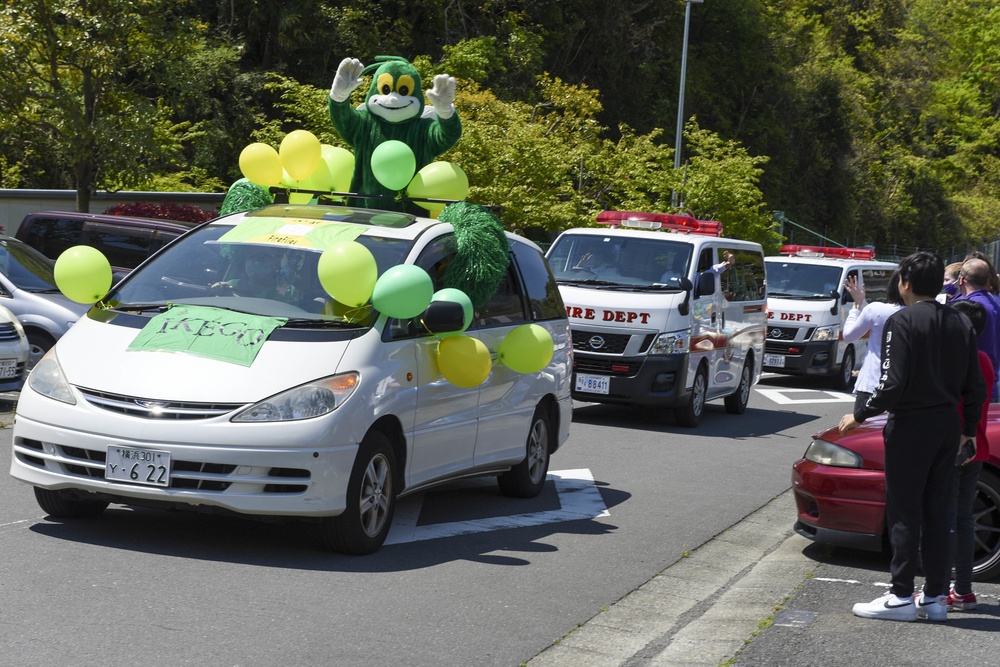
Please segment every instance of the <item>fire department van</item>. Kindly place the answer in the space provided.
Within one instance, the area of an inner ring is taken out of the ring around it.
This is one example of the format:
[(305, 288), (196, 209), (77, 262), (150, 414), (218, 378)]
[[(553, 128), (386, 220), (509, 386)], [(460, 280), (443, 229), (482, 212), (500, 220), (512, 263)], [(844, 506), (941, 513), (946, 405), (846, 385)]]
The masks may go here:
[(583, 401), (672, 408), (677, 424), (690, 427), (699, 424), (706, 401), (723, 398), (728, 413), (744, 413), (752, 386), (760, 377), (766, 321), (766, 294), (763, 250), (759, 244), (722, 237), (722, 223), (678, 215), (614, 211), (603, 211), (596, 219), (607, 228), (574, 228), (561, 233), (547, 253), (569, 317), (574, 351), (572, 398)]
[(765, 258), (768, 286), (768, 324), (763, 363), (765, 371), (793, 375), (816, 375), (832, 378), (837, 389), (846, 389), (851, 385), (856, 364), (864, 358), (868, 343), (867, 335), (852, 343), (843, 341), (843, 325), (853, 300), (844, 287), (847, 277), (855, 276), (865, 289), (867, 301), (885, 301), (890, 274), (898, 267), (894, 263), (874, 260), (875, 250), (868, 248), (851, 248), (785, 245), (779, 255)]

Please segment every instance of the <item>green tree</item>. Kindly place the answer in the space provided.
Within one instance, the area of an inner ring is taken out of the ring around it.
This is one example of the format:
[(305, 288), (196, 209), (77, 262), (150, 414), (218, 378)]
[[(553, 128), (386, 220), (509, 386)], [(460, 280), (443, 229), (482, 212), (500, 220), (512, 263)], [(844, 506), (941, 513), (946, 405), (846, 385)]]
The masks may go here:
[(93, 0), (83, 3), (54, 0), (33, 0), (29, 2), (7, 2), (0, 12), (0, 65), (6, 76), (0, 91), (0, 126), (9, 150), (12, 140), (23, 144), (21, 184), (66, 184), (77, 191), (77, 210), (87, 211), (92, 190), (102, 187), (111, 190), (132, 187), (148, 179), (151, 170), (166, 169), (180, 155), (185, 136), (194, 125), (173, 123), (174, 109), (163, 99), (163, 92), (176, 82), (175, 69), (199, 43), (203, 27), (183, 15), (184, 3), (165, 0)]

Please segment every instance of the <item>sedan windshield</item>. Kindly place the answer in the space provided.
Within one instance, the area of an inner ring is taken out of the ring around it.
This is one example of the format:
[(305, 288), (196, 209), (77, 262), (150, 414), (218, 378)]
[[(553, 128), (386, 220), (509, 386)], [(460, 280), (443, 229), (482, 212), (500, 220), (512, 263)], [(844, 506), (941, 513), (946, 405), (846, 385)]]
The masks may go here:
[(10, 238), (0, 239), (0, 272), (18, 288), (31, 292), (57, 292), (53, 272), (54, 262), (23, 242)]
[[(112, 309), (134, 311), (161, 311), (173, 304), (209, 306), (266, 316), (288, 318), (288, 326), (318, 326), (339, 324), (353, 326), (371, 326), (377, 314), (368, 306), (350, 308), (333, 300), (320, 283), (317, 271), (321, 250), (299, 246), (249, 241), (228, 241), (222, 237), (234, 227), (223, 224), (203, 226), (183, 237), (134, 271), (108, 295), (105, 301)], [(410, 249), (411, 241), (363, 235), (355, 239), (370, 250), (376, 259), (379, 274), (403, 261)]]

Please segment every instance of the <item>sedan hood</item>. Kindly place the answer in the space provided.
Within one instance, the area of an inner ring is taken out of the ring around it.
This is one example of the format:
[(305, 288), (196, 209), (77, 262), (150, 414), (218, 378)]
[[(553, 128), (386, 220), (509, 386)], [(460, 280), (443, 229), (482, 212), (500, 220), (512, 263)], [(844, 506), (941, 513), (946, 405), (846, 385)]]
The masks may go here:
[(67, 381), (78, 387), (121, 395), (171, 401), (234, 403), (248, 403), (257, 401), (289, 388), (335, 373), (351, 340), (325, 340), (309, 343), (267, 340), (250, 366), (216, 360), (185, 352), (127, 350), (140, 329), (103, 322), (85, 316), (56, 344), (55, 351)]

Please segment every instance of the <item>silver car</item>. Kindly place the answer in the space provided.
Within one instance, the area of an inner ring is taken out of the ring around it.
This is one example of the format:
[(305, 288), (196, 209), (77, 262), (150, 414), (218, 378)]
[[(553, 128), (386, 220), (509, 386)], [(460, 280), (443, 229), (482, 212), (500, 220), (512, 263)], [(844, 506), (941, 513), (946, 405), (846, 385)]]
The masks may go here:
[(6, 308), (0, 305), (0, 392), (18, 391), (22, 388), (27, 372), (26, 366), (29, 357), (27, 340), (22, 327), (17, 318)]
[(55, 284), (53, 273), (55, 262), (23, 242), (8, 236), (0, 235), (0, 303), (12, 312), (22, 325), (30, 347), (30, 356), (26, 370), (30, 370), (44, 354), (91, 306), (70, 301), (61, 294)]

